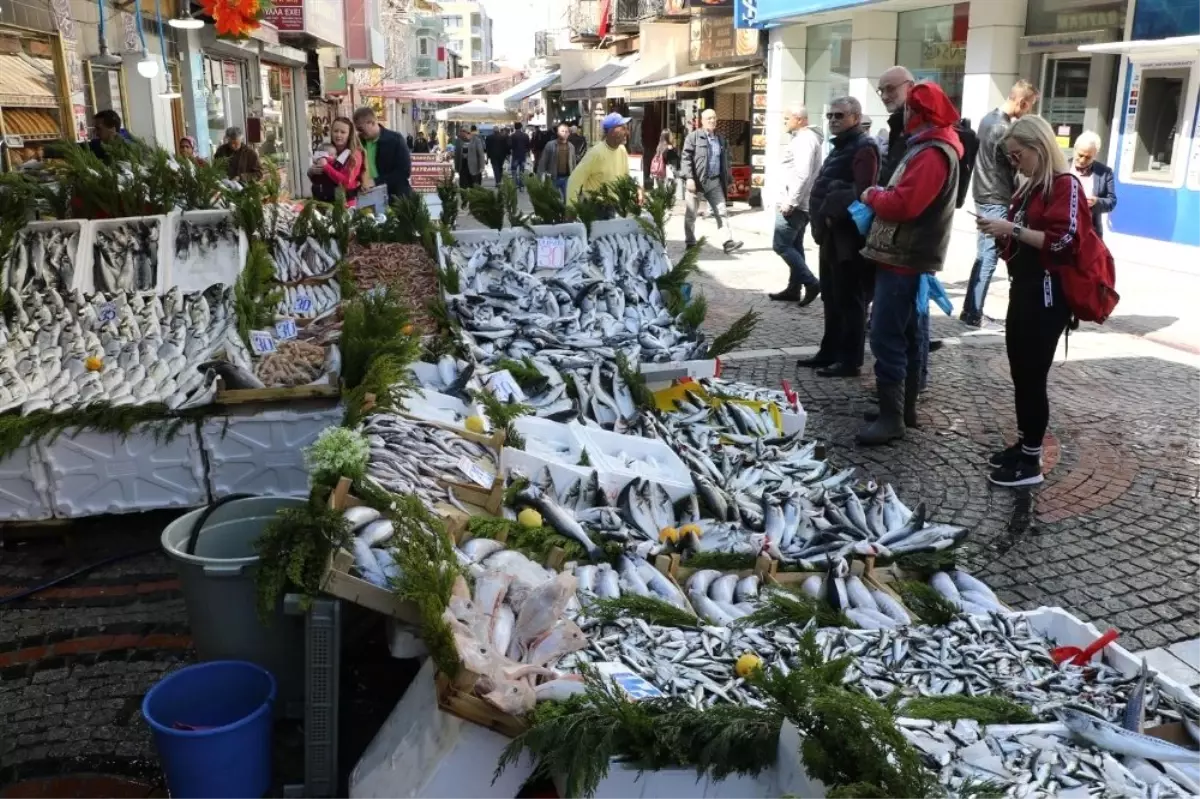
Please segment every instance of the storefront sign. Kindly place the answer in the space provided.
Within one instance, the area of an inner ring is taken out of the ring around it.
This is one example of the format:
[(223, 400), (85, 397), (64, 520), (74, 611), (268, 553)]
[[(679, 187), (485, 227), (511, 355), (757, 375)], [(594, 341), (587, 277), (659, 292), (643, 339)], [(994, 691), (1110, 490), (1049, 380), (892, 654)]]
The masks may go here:
[(410, 181), (413, 190), (422, 193), (432, 193), (436, 191), (437, 185), (450, 173), (451, 165), (449, 161), (439, 161), (437, 154), (413, 154)]
[(752, 168), (750, 178), (750, 193), (761, 192), (765, 184), (766, 141), (767, 137), (765, 125), (766, 119), (765, 107), (760, 109), (753, 101), (760, 96), (765, 98), (767, 93), (767, 77), (763, 75), (758, 75), (753, 78), (752, 89), (751, 132), (751, 156)]
[(288, 68), (284, 68), (280, 70), (280, 87), (283, 92), (291, 92), (293, 87), (292, 80), (292, 71)]
[(1081, 45), (1110, 42), (1116, 41), (1116, 31), (1111, 29), (1080, 32), (1026, 36), (1021, 39), (1021, 53), (1029, 53), (1063, 51), (1074, 51)]
[(223, 71), (223, 81), (226, 87), (233, 87), (240, 86), (241, 82), (241, 75), (240, 64), (237, 62), (226, 61), (222, 63)]
[(697, 13), (726, 12), (733, 8), (734, 3), (733, 0), (689, 0), (689, 6), (692, 11)]
[(734, 5), (734, 16), (735, 28), (740, 29), (752, 28), (757, 20), (757, 4), (758, 0), (735, 0)]
[(273, 25), (281, 32), (303, 32), (305, 28), (305, 0), (274, 0), (263, 19)]
[(942, 69), (948, 67), (962, 68), (965, 64), (966, 47), (965, 43), (955, 42), (928, 42), (923, 45), (921, 67), (928, 69)]
[(324, 71), (324, 89), (326, 93), (345, 93), (348, 89), (348, 69), (337, 67), (327, 67)]
[(757, 60), (761, 59), (761, 35), (759, 31), (750, 29), (735, 30), (732, 15), (719, 16), (693, 16), (690, 22), (690, 61), (695, 64), (702, 63)]

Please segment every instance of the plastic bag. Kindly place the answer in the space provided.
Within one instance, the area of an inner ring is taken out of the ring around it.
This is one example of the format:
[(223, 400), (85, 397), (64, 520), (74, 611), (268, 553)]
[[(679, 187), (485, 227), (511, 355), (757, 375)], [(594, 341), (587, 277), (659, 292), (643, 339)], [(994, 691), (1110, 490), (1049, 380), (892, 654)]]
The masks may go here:
[(860, 234), (865, 237), (869, 230), (875, 214), (871, 208), (860, 201), (856, 200), (848, 207), (848, 211), (856, 226)]
[(916, 299), (916, 309), (918, 314), (923, 316), (929, 313), (928, 307), (930, 300), (936, 303), (941, 310), (948, 315), (952, 315), (953, 306), (943, 286), (933, 273), (924, 273), (919, 281)]

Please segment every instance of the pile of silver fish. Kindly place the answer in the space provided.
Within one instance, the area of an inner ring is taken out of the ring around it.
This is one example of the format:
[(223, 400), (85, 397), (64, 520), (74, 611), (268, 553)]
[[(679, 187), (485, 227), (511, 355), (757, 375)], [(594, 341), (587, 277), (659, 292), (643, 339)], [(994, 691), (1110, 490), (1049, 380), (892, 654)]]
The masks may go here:
[(242, 268), (238, 231), (229, 216), (213, 222), (200, 222), (181, 219), (178, 223), (175, 236), (173, 269), (180, 274), (189, 274), (196, 264), (210, 265), (214, 262), (237, 264), (237, 272)]
[(36, 229), (26, 227), (18, 232), (0, 272), (0, 290), (12, 289), (22, 295), (27, 291), (42, 291), (48, 289), (68, 291), (73, 287), (79, 243), (79, 233), (74, 230), (56, 227), (44, 227)]
[(760, 579), (756, 574), (740, 577), (736, 574), (723, 574), (717, 570), (703, 569), (695, 572), (688, 578), (686, 586), (691, 604), (698, 614), (714, 625), (729, 625), (753, 612), (756, 608), (755, 601), (759, 595)]
[(935, 572), (929, 579), (929, 585), (943, 597), (964, 612), (978, 615), (1006, 609), (987, 584), (960, 570), (954, 570), (949, 572)]
[(275, 310), (281, 316), (307, 319), (321, 317), (334, 311), (341, 302), (340, 284), (335, 279), (324, 282), (282, 286), (283, 297)]
[(93, 250), (94, 254), (93, 269), (95, 290), (105, 292), (154, 290), (158, 284), (159, 274), (159, 241), (161, 233), (161, 224), (155, 220), (141, 220), (121, 223), (115, 226), (97, 225), (94, 232)]
[(162, 296), (132, 292), (98, 293), (87, 299), (77, 291), (63, 296), (53, 289), (30, 293), (19, 299), (10, 288), (10, 303), (16, 310), (8, 326), (0, 330), (0, 412), (19, 407), (24, 415), (39, 410), (59, 412), (101, 403), (117, 406), (164, 403), (173, 410), (208, 403), (215, 393), (215, 376), (208, 362), (216, 353), (241, 349), (234, 322), (232, 288), (217, 284), (207, 290), (184, 295), (175, 287)]
[(309, 278), (318, 278), (331, 275), (336, 271), (336, 265), (341, 256), (337, 241), (331, 241), (328, 247), (324, 247), (311, 236), (297, 243), (287, 236), (280, 236), (275, 239), (273, 250), (277, 281), (281, 283), (291, 283)]
[(447, 501), (461, 508), (453, 493), (444, 483), (448, 481), (465, 482), (466, 478), (459, 470), (459, 463), (464, 458), (471, 462), (485, 461), (495, 473), (494, 457), (489, 449), (459, 436), (452, 431), (437, 426), (388, 413), (376, 413), (368, 417), (358, 429), (369, 441), (370, 451), (366, 477), (385, 490), (398, 494), (412, 494), (420, 497), (431, 510), (440, 502)]
[(353, 535), (352, 548), (356, 569), (362, 578), (380, 587), (388, 587), (401, 580), (401, 572), (390, 549), (384, 546), (394, 538), (395, 530), (392, 521), (382, 518), (378, 511), (365, 505), (346, 509), (343, 514)]

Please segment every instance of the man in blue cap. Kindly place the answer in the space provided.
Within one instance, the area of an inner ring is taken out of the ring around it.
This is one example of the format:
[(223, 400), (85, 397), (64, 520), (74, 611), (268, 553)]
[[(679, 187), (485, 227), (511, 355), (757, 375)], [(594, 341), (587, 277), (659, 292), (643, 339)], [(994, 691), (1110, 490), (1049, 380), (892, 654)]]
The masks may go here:
[(627, 126), (630, 120), (618, 113), (614, 112), (605, 116), (601, 123), (604, 136), (602, 144), (589, 148), (570, 176), (567, 186), (567, 201), (572, 202), (584, 191), (593, 191), (604, 185), (630, 173), (628, 154), (625, 145), (627, 137)]

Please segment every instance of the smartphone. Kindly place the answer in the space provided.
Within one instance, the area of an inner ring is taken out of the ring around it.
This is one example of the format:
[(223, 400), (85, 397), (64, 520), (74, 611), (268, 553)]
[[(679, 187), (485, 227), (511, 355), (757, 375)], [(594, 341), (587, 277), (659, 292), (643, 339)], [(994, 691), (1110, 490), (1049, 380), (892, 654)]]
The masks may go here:
[(974, 217), (978, 219), (981, 218), (980, 215), (974, 212), (969, 210), (963, 209), (965, 212)]

